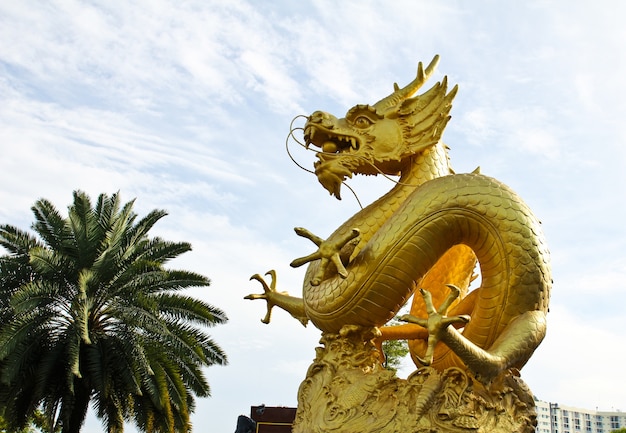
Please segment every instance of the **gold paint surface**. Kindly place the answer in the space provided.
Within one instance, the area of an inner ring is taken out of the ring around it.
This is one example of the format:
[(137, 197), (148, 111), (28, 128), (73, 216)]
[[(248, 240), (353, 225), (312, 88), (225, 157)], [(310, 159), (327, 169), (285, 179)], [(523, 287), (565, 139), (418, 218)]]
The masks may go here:
[[(420, 63), (416, 78), (403, 89), (394, 84), (394, 92), (373, 105), (356, 105), (342, 119), (318, 110), (308, 117), (304, 130), (305, 145), (320, 148), (314, 170), (321, 185), (339, 199), (343, 180), (354, 174), (399, 176), (399, 181), (390, 191), (339, 226), (326, 240), (300, 227), (295, 233), (312, 241), (318, 248), (311, 255), (292, 261), (292, 267), (308, 264), (301, 299), (276, 291), (274, 272), (269, 286), (259, 274), (252, 277), (264, 285), (264, 294), (246, 296), (250, 299), (265, 299), (269, 308), (264, 322), (269, 322), (271, 307), (280, 306), (303, 323), (310, 321), (323, 332), (323, 348), (317, 348), (318, 356), (301, 387), (296, 431), (401, 431), (437, 425), (441, 413), (427, 415), (433, 407), (449, 407), (449, 387), (464, 386), (475, 405), (474, 415), (446, 415), (451, 422), (439, 427), (443, 431), (514, 431), (525, 431), (532, 423), (532, 396), (515, 373), (525, 364), (544, 337), (551, 281), (548, 250), (538, 220), (517, 194), (493, 178), (477, 173), (456, 174), (451, 168), (446, 145), (440, 140), (458, 87), (448, 91), (446, 78), (419, 96), (415, 94), (433, 72), (438, 60), (437, 56), (424, 71)], [(411, 355), (419, 370), (406, 381), (388, 377), (379, 367), (380, 352), (376, 349), (382, 339), (408, 339)], [(516, 409), (525, 408), (522, 412), (496, 422), (490, 411), (496, 394), (510, 381), (516, 382)], [(410, 313), (402, 317), (407, 325), (384, 327), (413, 294)], [(402, 395), (422, 407), (419, 417), (396, 401)], [(329, 427), (329, 410), (349, 428)], [(453, 397), (461, 404), (465, 390)], [(367, 414), (376, 415), (377, 422), (367, 421)], [(362, 361), (350, 365), (351, 356)], [(474, 280), (481, 282), (476, 288), (471, 287)], [(413, 421), (397, 418), (409, 415)], [(362, 343), (353, 343), (358, 334)], [(480, 387), (482, 394), (471, 394)], [(354, 418), (346, 414), (356, 410)]]

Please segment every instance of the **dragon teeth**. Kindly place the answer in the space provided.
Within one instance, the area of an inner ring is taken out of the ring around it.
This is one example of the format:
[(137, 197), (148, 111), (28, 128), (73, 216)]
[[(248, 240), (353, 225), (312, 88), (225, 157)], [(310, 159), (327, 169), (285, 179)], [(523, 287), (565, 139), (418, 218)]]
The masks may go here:
[(347, 136), (342, 136), (338, 135), (333, 138), (339, 143), (344, 142), (350, 145), (352, 149), (356, 149), (358, 148), (357, 144), (358, 142), (356, 138)]

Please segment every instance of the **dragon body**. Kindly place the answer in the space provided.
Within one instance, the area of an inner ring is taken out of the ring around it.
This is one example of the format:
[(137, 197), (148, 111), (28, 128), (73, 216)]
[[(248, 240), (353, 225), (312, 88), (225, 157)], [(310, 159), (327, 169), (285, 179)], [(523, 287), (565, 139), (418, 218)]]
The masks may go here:
[[(399, 175), (399, 181), (388, 193), (357, 213), (324, 240), (301, 228), (295, 232), (316, 242), (319, 249), (309, 256), (294, 260), (292, 266), (308, 264), (301, 298), (293, 297), (269, 287), (258, 274), (252, 277), (262, 282), (266, 290), (263, 295), (248, 295), (249, 299), (266, 298), (268, 305), (267, 322), (272, 305), (282, 307), (304, 323), (308, 320), (325, 333), (338, 333), (347, 325), (381, 328), (383, 338), (408, 338), (414, 361), (442, 370), (451, 367), (471, 370), (474, 375), (490, 380), (507, 368), (522, 368), (544, 336), (551, 282), (548, 251), (538, 221), (520, 198), (502, 183), (478, 173), (455, 174), (450, 166), (447, 150), (441, 138), (457, 88), (448, 91), (446, 78), (421, 95), (413, 95), (432, 73), (437, 63), (437, 58), (424, 70), (420, 63), (416, 79), (403, 89), (394, 84), (394, 93), (373, 105), (356, 105), (341, 119), (319, 110), (309, 116), (303, 132), (307, 146), (319, 146), (315, 171), (319, 181), (331, 194), (340, 199), (342, 181), (354, 174), (377, 175)], [(415, 293), (410, 314), (402, 318), (408, 323), (400, 326), (384, 326)], [(477, 263), (480, 276), (480, 286), (470, 291)]]

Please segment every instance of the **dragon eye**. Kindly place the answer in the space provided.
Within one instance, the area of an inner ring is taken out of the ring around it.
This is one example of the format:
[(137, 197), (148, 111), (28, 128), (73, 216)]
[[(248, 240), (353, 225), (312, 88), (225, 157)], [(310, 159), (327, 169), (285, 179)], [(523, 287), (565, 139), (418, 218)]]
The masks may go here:
[(356, 127), (361, 128), (366, 128), (372, 125), (372, 121), (368, 118), (364, 116), (360, 116), (355, 119), (354, 124)]

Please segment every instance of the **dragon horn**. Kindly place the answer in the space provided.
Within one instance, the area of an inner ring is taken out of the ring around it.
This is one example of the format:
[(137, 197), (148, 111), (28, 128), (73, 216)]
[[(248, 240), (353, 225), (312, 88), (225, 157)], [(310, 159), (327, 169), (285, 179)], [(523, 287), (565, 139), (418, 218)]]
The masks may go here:
[(416, 78), (404, 88), (400, 89), (396, 82), (394, 85), (394, 92), (388, 96), (382, 99), (372, 106), (379, 112), (383, 112), (390, 108), (396, 106), (399, 102), (408, 98), (416, 92), (431, 76), (439, 61), (439, 55), (435, 55), (433, 59), (424, 71), (422, 62), (419, 62)]

